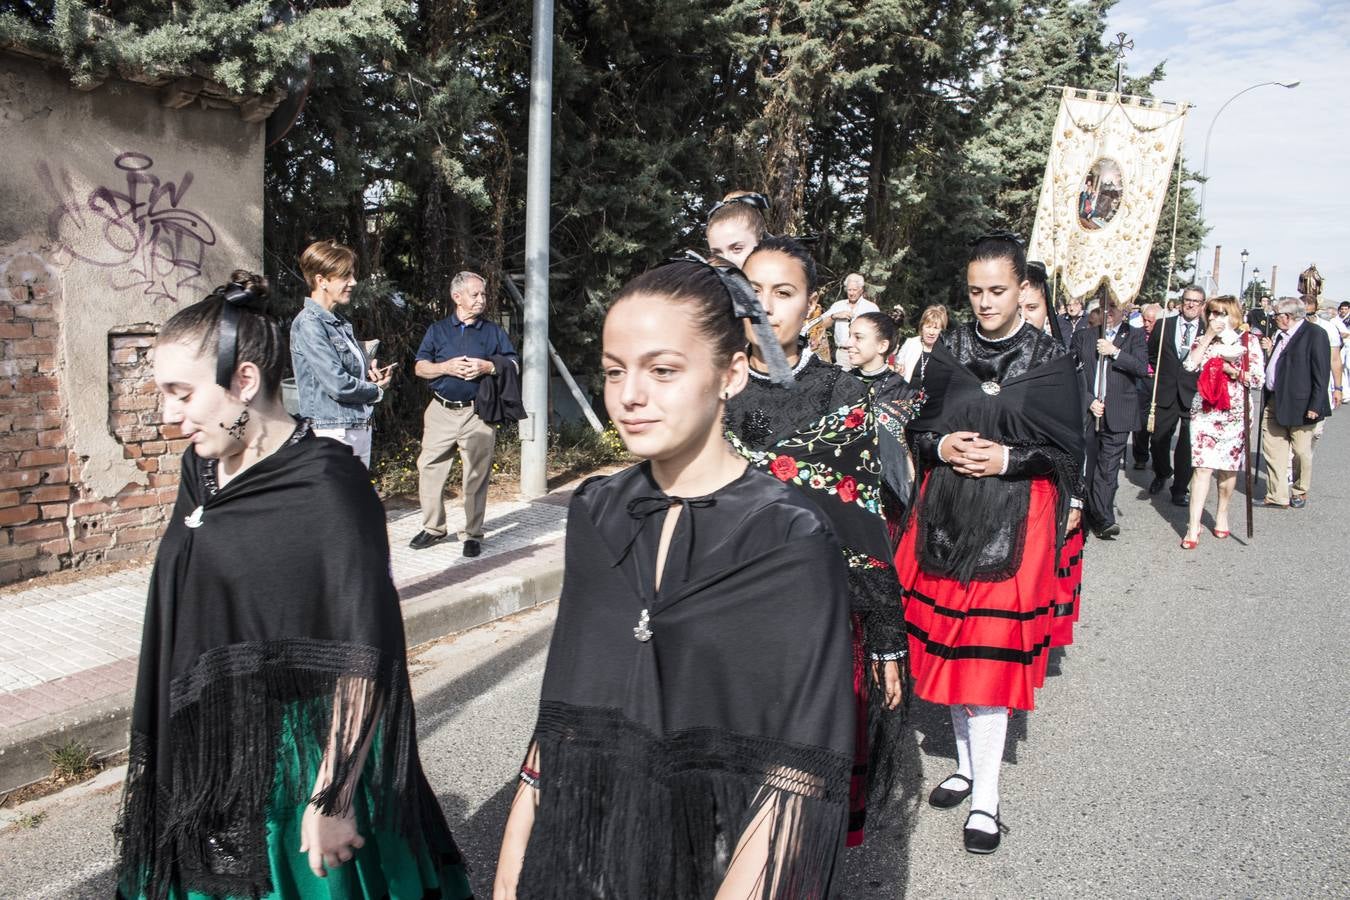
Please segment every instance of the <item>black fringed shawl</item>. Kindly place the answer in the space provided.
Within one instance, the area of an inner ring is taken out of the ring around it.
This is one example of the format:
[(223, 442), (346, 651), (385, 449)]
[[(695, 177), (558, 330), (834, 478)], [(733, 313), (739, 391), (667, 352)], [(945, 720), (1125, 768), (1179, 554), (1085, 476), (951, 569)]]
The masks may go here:
[[(333, 770), (332, 787), (312, 799), (328, 815), (359, 807), (370, 824), (451, 848), (448, 830), (419, 766), (399, 599), (391, 579), (385, 517), (365, 469), (347, 447), (315, 437), (302, 426), (290, 442), (215, 491), (215, 463), (185, 452), (179, 493), (151, 578), (132, 719), (129, 767), (119, 829), (122, 887), (133, 896), (165, 897), (170, 891), (195, 890), (215, 895), (250, 896), (272, 889), (266, 843), (267, 820), (276, 812), (292, 810), (309, 799), (321, 759)], [(299, 746), (303, 772), (278, 763), (283, 739)], [(362, 771), (353, 763), (366, 743), (370, 748)]]
[[(773, 851), (761, 874), (764, 898), (826, 898), (845, 832), (853, 734), (848, 610), (840, 552), (818, 512), (775, 480), (753, 469), (709, 497), (683, 500), (662, 494), (644, 464), (584, 483), (572, 500), (567, 527), (565, 579), (544, 679), (534, 745), (538, 748), (541, 795), (520, 881), (521, 898), (712, 898), (749, 823), (766, 813)], [(659, 592), (653, 593), (655, 558), (665, 513), (673, 503), (682, 505)]]
[[(1027, 325), (1000, 342), (987, 341), (969, 324), (953, 332), (946, 343), (938, 342), (930, 355), (923, 384), (928, 397), (919, 416), (909, 423), (910, 442), (916, 447), (917, 483), (926, 485), (911, 511), (918, 516), (919, 560), (924, 572), (965, 582), (1004, 580), (1020, 566), (1032, 476), (1049, 476), (1059, 488), (1058, 544), (1062, 546), (1071, 496), (1081, 496), (1081, 475), (1084, 450), (1078, 379), (1072, 357), (1051, 337)], [(1010, 467), (1006, 476), (975, 479), (962, 476), (937, 460), (937, 442), (953, 431), (971, 431), (1010, 448)]]
[(927, 395), (917, 384), (912, 385), (897, 373), (888, 372), (867, 381), (878, 442), (882, 483), (884, 487), (883, 500), (888, 522), (899, 521), (911, 501), (913, 490), (908, 447), (905, 436), (905, 428), (922, 407)]

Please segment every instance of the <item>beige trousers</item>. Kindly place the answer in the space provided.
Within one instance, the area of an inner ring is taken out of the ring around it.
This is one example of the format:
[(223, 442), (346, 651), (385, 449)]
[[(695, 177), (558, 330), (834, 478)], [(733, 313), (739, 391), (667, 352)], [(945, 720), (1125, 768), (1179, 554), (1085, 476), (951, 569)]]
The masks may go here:
[(1269, 502), (1286, 505), (1290, 502), (1289, 487), (1291, 451), (1295, 462), (1295, 479), (1292, 489), (1293, 495), (1306, 496), (1310, 488), (1312, 469), (1314, 432), (1317, 426), (1313, 423), (1287, 428), (1277, 423), (1274, 418), (1273, 404), (1268, 403), (1265, 408), (1261, 428), (1267, 483), (1265, 499)]
[(453, 463), (452, 453), (458, 448), (463, 468), (463, 496), (467, 522), (460, 538), (482, 539), (488, 487), (494, 452), (496, 430), (477, 416), (472, 406), (461, 409), (449, 409), (434, 399), (425, 410), (422, 450), (418, 458), (419, 494), (423, 530), (436, 535), (444, 535), (447, 531), (444, 491)]

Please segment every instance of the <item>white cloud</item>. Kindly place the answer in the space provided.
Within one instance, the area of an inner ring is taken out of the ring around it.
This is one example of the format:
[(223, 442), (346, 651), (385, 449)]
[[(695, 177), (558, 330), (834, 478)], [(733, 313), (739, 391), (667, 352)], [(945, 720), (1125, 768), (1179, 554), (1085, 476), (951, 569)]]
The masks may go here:
[[(1224, 245), (1219, 287), (1226, 292), (1238, 291), (1238, 253), (1245, 247), (1268, 281), (1271, 265), (1279, 265), (1279, 292), (1292, 294), (1297, 273), (1314, 261), (1327, 279), (1328, 297), (1350, 298), (1350, 211), (1338, 190), (1340, 174), (1350, 169), (1350, 118), (1344, 93), (1350, 82), (1350, 4), (1287, 0), (1276, 5), (1264, 0), (1123, 0), (1112, 12), (1108, 32), (1128, 31), (1136, 46), (1127, 61), (1133, 73), (1144, 72), (1166, 59), (1167, 78), (1154, 90), (1158, 96), (1194, 103), (1186, 133), (1187, 165), (1198, 171), (1202, 166), (1206, 135), (1213, 123), (1205, 216), (1212, 227), (1200, 267), (1207, 271), (1215, 243)], [(1231, 102), (1216, 125), (1213, 117), (1231, 96), (1259, 82), (1302, 80), (1299, 88), (1260, 87)]]

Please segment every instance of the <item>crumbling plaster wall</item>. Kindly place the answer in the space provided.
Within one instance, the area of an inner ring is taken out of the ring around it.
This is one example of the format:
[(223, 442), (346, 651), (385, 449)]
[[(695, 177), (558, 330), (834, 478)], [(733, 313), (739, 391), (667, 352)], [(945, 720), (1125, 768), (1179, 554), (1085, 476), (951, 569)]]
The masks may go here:
[[(146, 468), (125, 448), (110, 425), (110, 333), (151, 332), (174, 312), (199, 299), (237, 267), (260, 270), (262, 245), (263, 124), (244, 122), (236, 108), (165, 107), (163, 90), (114, 80), (88, 92), (74, 89), (63, 71), (28, 59), (0, 54), (0, 158), (6, 170), (0, 181), (0, 282), (9, 287), (0, 317), (9, 323), (10, 337), (0, 342), (0, 378), (10, 377), (5, 396), (14, 402), (40, 382), (44, 362), (54, 370), (64, 438), (39, 422), (34, 448), (68, 450), (74, 501), (118, 497), (136, 486), (152, 487)], [(25, 422), (11, 423), (8, 439), (19, 466), (26, 439), (18, 430)]]

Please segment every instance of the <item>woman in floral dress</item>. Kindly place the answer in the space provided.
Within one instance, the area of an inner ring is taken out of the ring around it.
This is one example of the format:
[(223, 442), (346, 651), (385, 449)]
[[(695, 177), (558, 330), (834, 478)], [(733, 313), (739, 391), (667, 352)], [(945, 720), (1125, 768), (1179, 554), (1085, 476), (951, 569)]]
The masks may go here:
[(1230, 535), (1229, 508), (1247, 445), (1244, 434), (1245, 387), (1258, 388), (1264, 383), (1264, 365), (1258, 342), (1250, 333), (1242, 331), (1241, 308), (1234, 297), (1224, 296), (1211, 299), (1206, 306), (1207, 327), (1182, 364), (1188, 371), (1199, 372), (1198, 387), (1191, 409), (1192, 452), (1194, 469), (1190, 485), (1189, 522), (1181, 547), (1190, 550), (1198, 545), (1201, 518), (1205, 505), (1212, 475), (1217, 472), (1218, 496), (1213, 533), (1216, 538), (1226, 538)]

